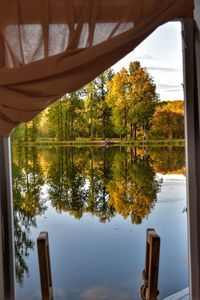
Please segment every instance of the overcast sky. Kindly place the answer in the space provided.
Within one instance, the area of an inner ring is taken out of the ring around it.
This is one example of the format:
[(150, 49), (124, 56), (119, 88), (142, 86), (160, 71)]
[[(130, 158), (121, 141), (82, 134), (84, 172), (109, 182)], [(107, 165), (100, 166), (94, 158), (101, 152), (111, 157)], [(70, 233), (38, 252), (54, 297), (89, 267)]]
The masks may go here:
[(161, 100), (183, 100), (183, 89), (181, 84), (183, 83), (182, 58), (181, 26), (180, 22), (170, 22), (160, 27), (138, 46), (134, 51), (129, 54), (115, 65), (113, 67), (115, 71), (119, 71), (123, 66), (127, 67), (130, 61), (136, 60), (140, 61), (142, 66), (147, 67), (148, 72), (151, 74), (157, 87), (157, 93), (159, 93)]

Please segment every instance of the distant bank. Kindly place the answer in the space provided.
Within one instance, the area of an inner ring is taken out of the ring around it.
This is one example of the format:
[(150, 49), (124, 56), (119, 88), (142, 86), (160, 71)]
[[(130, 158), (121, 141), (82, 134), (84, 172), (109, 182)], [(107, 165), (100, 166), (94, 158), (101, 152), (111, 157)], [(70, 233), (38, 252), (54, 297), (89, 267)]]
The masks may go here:
[(32, 141), (24, 142), (26, 141), (21, 141), (19, 142), (15, 141), (14, 144), (17, 144), (22, 146), (47, 145), (69, 146), (103, 146), (107, 147), (112, 146), (129, 146), (127, 145), (134, 146), (165, 146), (184, 146), (186, 140), (182, 139), (175, 139), (171, 140), (167, 139), (159, 140), (135, 140), (137, 141), (132, 140), (108, 139), (105, 140), (101, 139), (92, 140), (88, 139), (80, 139), (69, 141), (59, 141), (54, 139), (50, 139), (46, 138), (48, 139), (39, 139), (33, 142)]

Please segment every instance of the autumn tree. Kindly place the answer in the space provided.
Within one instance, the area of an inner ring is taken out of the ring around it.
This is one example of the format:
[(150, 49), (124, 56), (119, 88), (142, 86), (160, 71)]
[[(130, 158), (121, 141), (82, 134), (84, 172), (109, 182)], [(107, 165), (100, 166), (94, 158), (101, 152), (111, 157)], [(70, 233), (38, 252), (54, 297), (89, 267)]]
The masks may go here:
[(184, 137), (184, 105), (183, 101), (170, 101), (165, 103), (163, 102), (156, 110), (153, 120), (153, 125), (151, 131), (151, 136), (159, 138), (170, 139), (183, 139)]
[(114, 76), (109, 85), (109, 92), (107, 98), (108, 103), (112, 109), (112, 118), (115, 126), (116, 132), (120, 134), (121, 137), (127, 138), (128, 131), (130, 136), (130, 137), (136, 139), (136, 128), (142, 128), (144, 135), (144, 139), (146, 139), (148, 131), (151, 127), (151, 123), (155, 110), (158, 97), (156, 93), (156, 87), (151, 77), (148, 73), (146, 69), (141, 67), (140, 63), (136, 61), (129, 64), (128, 70), (124, 68)]
[[(144, 139), (147, 139), (147, 134), (152, 124), (153, 117), (156, 107), (158, 96), (156, 93), (156, 86), (153, 81), (152, 77), (149, 74), (146, 69), (141, 67), (140, 63), (136, 61), (129, 64), (129, 86), (130, 88), (128, 92), (128, 96), (131, 102), (130, 108), (129, 115), (131, 126), (138, 127), (142, 128), (143, 132)], [(136, 138), (136, 134), (135, 136), (134, 138)]]
[(110, 107), (111, 107), (112, 111), (112, 120), (115, 127), (115, 129), (116, 133), (120, 135), (120, 138), (124, 138), (123, 137), (127, 138), (128, 130), (128, 114), (130, 106), (129, 100), (127, 96), (127, 93), (129, 89), (128, 72), (125, 68), (122, 68), (120, 72), (117, 73), (109, 83), (109, 89), (107, 97), (107, 102)]

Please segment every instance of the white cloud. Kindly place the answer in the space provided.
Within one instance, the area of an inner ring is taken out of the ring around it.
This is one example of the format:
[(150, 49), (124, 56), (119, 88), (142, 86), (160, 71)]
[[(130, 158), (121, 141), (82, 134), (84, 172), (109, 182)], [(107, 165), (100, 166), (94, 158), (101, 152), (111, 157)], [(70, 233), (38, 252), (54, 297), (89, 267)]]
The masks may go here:
[(180, 72), (181, 70), (177, 68), (167, 67), (162, 67), (152, 66), (150, 67), (145, 67), (149, 70), (152, 71), (167, 72), (171, 72), (169, 73), (174, 72)]
[(182, 87), (180, 83), (180, 85), (172, 84), (163, 83), (159, 83), (158, 85), (157, 83), (157, 88), (160, 89), (167, 90), (171, 89), (170, 90), (175, 89), (178, 90), (176, 89), (181, 90), (182, 90)]
[(157, 60), (159, 59), (153, 56), (148, 54), (143, 54), (145, 55), (135, 57), (134, 59), (137, 60)]

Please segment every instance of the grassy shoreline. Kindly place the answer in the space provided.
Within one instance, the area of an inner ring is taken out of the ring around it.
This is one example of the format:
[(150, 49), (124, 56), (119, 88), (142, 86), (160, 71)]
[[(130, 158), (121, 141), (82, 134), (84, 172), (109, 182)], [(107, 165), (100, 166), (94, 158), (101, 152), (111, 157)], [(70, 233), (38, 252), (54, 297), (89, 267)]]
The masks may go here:
[(110, 140), (97, 139), (93, 140), (87, 139), (80, 139), (69, 141), (58, 141), (54, 139), (39, 139), (33, 142), (31, 141), (25, 142), (19, 142), (13, 141), (14, 146), (15, 145), (26, 146), (40, 146), (44, 145), (63, 146), (99, 146), (103, 147), (114, 146), (140, 146), (138, 147), (145, 146), (183, 146), (185, 145), (185, 141), (184, 139), (174, 140), (167, 140), (169, 139), (161, 140), (139, 140), (135, 141), (131, 140), (109, 139)]

